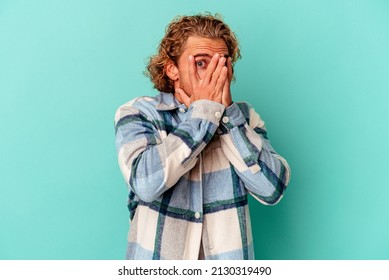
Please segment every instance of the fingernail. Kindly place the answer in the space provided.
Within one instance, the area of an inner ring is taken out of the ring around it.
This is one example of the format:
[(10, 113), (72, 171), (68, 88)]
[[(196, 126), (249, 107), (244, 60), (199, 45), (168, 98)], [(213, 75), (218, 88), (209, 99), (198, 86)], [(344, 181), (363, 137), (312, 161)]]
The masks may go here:
[(215, 55), (214, 53), (214, 58), (217, 59), (219, 59), (220, 56), (217, 52)]

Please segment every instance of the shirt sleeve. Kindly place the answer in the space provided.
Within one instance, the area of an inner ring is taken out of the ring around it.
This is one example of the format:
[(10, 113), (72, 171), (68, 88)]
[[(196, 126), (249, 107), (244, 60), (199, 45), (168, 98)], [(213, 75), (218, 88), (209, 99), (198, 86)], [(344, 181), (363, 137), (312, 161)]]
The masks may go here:
[(115, 118), (116, 144), (120, 169), (129, 187), (142, 201), (151, 202), (157, 198), (170, 188), (187, 172), (195, 166), (198, 155), (210, 141), (219, 126), (220, 119), (224, 111), (224, 106), (215, 102), (206, 100), (200, 100), (192, 103), (186, 114), (186, 119), (177, 126), (167, 135), (167, 127), (173, 125), (162, 118), (155, 109), (145, 108), (136, 105), (142, 103), (142, 99), (134, 104), (128, 103), (122, 106), (117, 110)]
[(275, 152), (270, 143), (267, 137), (267, 133), (264, 122), (251, 106), (246, 103), (234, 103), (226, 109), (219, 128), (222, 149), (226, 156), (245, 185), (246, 189), (258, 200), (264, 204), (275, 204), (281, 199), (290, 179), (290, 168), (286, 160)]

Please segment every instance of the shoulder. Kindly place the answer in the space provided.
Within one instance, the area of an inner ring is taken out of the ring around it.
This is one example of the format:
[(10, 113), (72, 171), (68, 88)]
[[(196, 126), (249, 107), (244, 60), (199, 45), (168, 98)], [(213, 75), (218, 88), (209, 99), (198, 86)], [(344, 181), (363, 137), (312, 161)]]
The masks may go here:
[(140, 96), (125, 103), (118, 107), (115, 114), (115, 119), (114, 117), (115, 123), (116, 123), (125, 116), (139, 114), (143, 114), (147, 116), (150, 112), (155, 111), (155, 107), (156, 107), (159, 101), (157, 96), (153, 97), (147, 96)]
[(125, 103), (118, 107), (117, 111), (132, 109), (136, 109), (140, 110), (143, 108), (147, 108), (151, 107), (155, 108), (158, 105), (159, 101), (159, 97), (157, 96), (152, 97), (148, 96), (140, 96)]

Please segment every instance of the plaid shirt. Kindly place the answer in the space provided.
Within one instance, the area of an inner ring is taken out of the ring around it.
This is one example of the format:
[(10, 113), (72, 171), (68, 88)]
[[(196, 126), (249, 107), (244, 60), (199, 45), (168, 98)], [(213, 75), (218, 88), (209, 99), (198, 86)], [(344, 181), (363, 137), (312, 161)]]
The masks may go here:
[(290, 172), (287, 162), (273, 150), (268, 140), (264, 123), (251, 106), (246, 103), (234, 103), (226, 109), (222, 104), (207, 100), (199, 100), (192, 103), (189, 108), (179, 102), (169, 93), (161, 93), (155, 97), (140, 97), (119, 107), (115, 117), (116, 145), (119, 165), (129, 189), (130, 230), (128, 236), (127, 259), (199, 259), (199, 252), (206, 259), (254, 259), (253, 244), (247, 196), (248, 192), (263, 204), (275, 204), (281, 199), (289, 180)]

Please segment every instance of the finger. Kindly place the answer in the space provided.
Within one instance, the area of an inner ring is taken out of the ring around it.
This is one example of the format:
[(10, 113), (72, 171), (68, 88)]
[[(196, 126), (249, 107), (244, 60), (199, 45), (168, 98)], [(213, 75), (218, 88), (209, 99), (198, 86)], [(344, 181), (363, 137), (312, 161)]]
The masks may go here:
[(227, 72), (227, 77), (223, 86), (223, 95), (224, 95), (228, 94), (229, 90), (230, 83), (228, 78), (228, 74)]
[(215, 70), (212, 74), (212, 78), (210, 82), (210, 85), (216, 85), (218, 81), (220, 78), (221, 73), (224, 68), (224, 67), (227, 68), (225, 65), (226, 61), (226, 59), (225, 57), (221, 57), (219, 60), (218, 64)]
[(227, 77), (223, 87), (222, 99), (222, 103), (226, 108), (230, 106), (232, 104), (232, 100), (230, 86), (231, 82), (229, 78), (228, 77), (230, 71), (229, 71), (230, 69), (226, 68), (228, 69)]
[[(226, 62), (226, 66), (228, 71), (227, 75), (226, 86), (227, 87), (229, 88), (232, 80), (233, 74), (232, 62), (231, 57), (228, 57)], [(223, 90), (224, 92), (224, 87)]]
[(222, 94), (222, 91), (227, 80), (228, 70), (226, 66), (223, 66), (221, 70), (221, 72), (218, 79), (217, 80), (215, 87), (215, 91), (217, 92), (221, 92)]
[(175, 95), (176, 97), (180, 102), (184, 104), (189, 108), (191, 102), (191, 98), (189, 97), (185, 91), (179, 88), (175, 88)]
[(223, 89), (223, 103), (227, 108), (230, 104), (231, 106), (232, 100), (230, 86), (230, 82), (227, 77)]
[(233, 75), (232, 61), (231, 57), (228, 57), (227, 61), (228, 75), (228, 79), (231, 83)]
[(220, 56), (220, 54), (216, 54), (218, 53), (214, 54), (211, 60), (211, 61), (208, 66), (204, 77), (204, 82), (208, 84), (211, 81), (213, 72), (214, 72), (218, 64)]
[(191, 54), (188, 58), (188, 67), (189, 77), (193, 90), (193, 87), (197, 85), (198, 81), (197, 73), (195, 63), (194, 58)]

